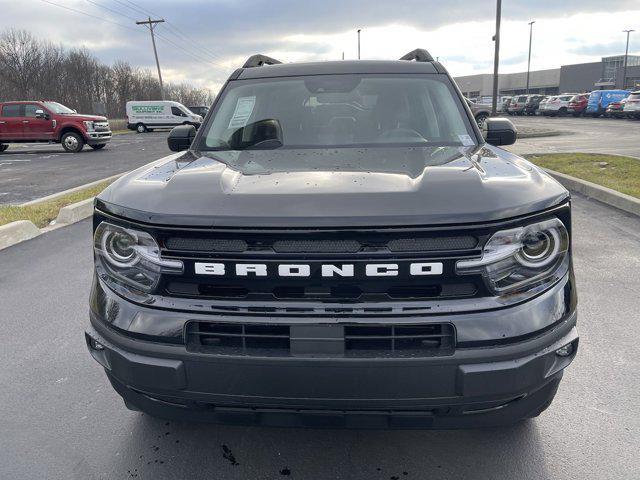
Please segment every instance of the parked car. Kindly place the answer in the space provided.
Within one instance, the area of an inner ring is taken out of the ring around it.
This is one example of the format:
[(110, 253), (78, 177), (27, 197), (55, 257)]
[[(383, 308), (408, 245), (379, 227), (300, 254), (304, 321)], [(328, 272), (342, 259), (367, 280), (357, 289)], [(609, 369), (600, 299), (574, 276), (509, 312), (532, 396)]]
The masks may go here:
[(585, 115), (596, 117), (603, 115), (606, 111), (606, 109), (611, 102), (619, 101), (625, 98), (629, 95), (630, 91), (624, 90), (597, 90), (590, 93), (587, 106), (584, 112)]
[(544, 106), (544, 110), (541, 110), (542, 114), (546, 116), (563, 116), (568, 114), (568, 108), (570, 100), (576, 95), (574, 94), (563, 94), (561, 95), (553, 96), (545, 102)]
[(505, 98), (502, 103), (502, 113), (506, 113), (507, 115), (511, 115), (509, 112), (509, 105), (510, 107), (512, 100), (513, 102), (513, 97), (505, 97)]
[(210, 107), (206, 106), (190, 106), (188, 107), (187, 107), (190, 111), (204, 118), (208, 112)]
[(538, 109), (536, 111), (536, 115), (541, 115), (545, 108), (546, 104), (551, 97), (552, 96), (544, 96), (541, 100), (538, 105)]
[(155, 128), (162, 128), (173, 127), (179, 125), (192, 125), (198, 128), (202, 122), (203, 118), (199, 115), (192, 112), (186, 107), (178, 102), (170, 101), (130, 101), (126, 103), (127, 127), (140, 133), (151, 131)]
[[(507, 106), (509, 102), (510, 104), (511, 98), (511, 96), (501, 96), (499, 99), (497, 106), (497, 112), (504, 113), (508, 113), (507, 110)], [(491, 101), (490, 101), (486, 103), (491, 103)]]
[(527, 95), (514, 96), (508, 108), (508, 112), (512, 115), (523, 115), (525, 110), (525, 106), (528, 99)]
[(624, 108), (623, 112), (626, 117), (640, 119), (640, 91), (635, 91), (630, 93), (626, 100), (624, 104)]
[(588, 103), (589, 94), (577, 94), (572, 97), (569, 102), (567, 108), (567, 112), (575, 117), (582, 115), (586, 108)]
[(475, 103), (468, 99), (466, 99), (467, 103), (469, 106), (479, 127), (482, 128), (487, 119), (491, 116), (491, 105)]
[(529, 95), (525, 103), (524, 110), (524, 114), (529, 115), (536, 115), (539, 108), (540, 102), (546, 97), (543, 95), (539, 95), (533, 94), (535, 95)]
[(67, 152), (77, 153), (81, 151), (86, 143), (95, 150), (103, 149), (110, 140), (112, 135), (107, 118), (100, 116), (81, 114), (59, 103), (51, 101), (14, 101), (12, 102), (0, 102), (0, 152), (7, 149), (9, 143), (30, 143), (35, 142), (60, 143)]
[(616, 102), (611, 102), (607, 107), (605, 113), (605, 117), (612, 118), (625, 118), (624, 107), (627, 100), (628, 99), (624, 99)]
[(177, 126), (168, 136), (168, 147), (175, 153), (123, 176), (96, 197), (93, 224), (94, 264), (86, 342), (90, 355), (99, 363), (128, 408), (164, 418), (274, 426), (376, 428), (454, 428), (505, 425), (540, 415), (552, 402), (565, 369), (574, 360), (578, 347), (576, 286), (573, 273), (570, 194), (560, 183), (526, 160), (498, 147), (514, 143), (518, 132), (507, 118), (487, 118), (482, 132), (448, 73), (426, 50), (414, 50), (397, 61), (342, 61), (283, 64), (262, 54), (251, 57), (229, 77), (203, 127)]

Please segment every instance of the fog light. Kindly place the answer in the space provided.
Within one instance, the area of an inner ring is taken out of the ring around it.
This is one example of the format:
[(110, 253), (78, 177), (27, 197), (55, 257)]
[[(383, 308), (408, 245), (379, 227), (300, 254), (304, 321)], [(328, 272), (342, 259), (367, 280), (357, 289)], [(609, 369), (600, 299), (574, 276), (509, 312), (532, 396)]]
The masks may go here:
[(96, 350), (104, 350), (104, 346), (99, 342), (94, 339), (92, 339), (92, 347)]
[(569, 356), (573, 353), (574, 349), (572, 342), (556, 350), (555, 354), (561, 357), (567, 357)]

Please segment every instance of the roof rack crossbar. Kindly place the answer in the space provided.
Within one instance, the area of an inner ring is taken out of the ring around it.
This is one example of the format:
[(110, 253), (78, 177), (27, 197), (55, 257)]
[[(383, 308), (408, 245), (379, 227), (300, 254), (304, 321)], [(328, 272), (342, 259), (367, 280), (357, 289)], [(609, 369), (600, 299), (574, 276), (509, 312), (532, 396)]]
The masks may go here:
[(278, 60), (272, 58), (261, 54), (256, 54), (248, 58), (243, 66), (245, 68), (260, 67), (264, 65), (273, 65), (283, 63)]
[(433, 62), (434, 60), (430, 53), (427, 50), (418, 48), (406, 54), (399, 59), (402, 60), (410, 61), (414, 60), (418, 62)]

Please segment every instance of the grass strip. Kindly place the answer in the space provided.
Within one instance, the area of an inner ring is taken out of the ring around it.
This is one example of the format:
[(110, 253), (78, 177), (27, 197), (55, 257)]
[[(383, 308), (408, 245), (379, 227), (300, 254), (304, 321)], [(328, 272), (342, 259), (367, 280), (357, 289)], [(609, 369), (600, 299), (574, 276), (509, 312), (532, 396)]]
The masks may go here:
[(113, 181), (105, 181), (93, 187), (71, 193), (55, 199), (23, 207), (19, 206), (6, 206), (0, 205), (0, 225), (2, 225), (20, 220), (31, 220), (37, 227), (41, 228), (46, 226), (57, 217), (59, 210), (63, 207), (95, 196), (107, 187)]
[(563, 153), (557, 154), (524, 155), (528, 160), (537, 165), (609, 188), (625, 194), (640, 198), (640, 159), (629, 157), (600, 154), (578, 153)]

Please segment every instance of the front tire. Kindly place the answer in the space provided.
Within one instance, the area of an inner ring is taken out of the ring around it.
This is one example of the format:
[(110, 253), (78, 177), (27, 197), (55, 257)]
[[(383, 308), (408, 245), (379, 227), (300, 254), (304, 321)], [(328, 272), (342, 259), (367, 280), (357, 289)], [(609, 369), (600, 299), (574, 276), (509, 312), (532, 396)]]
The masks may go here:
[(96, 150), (100, 150), (104, 148), (107, 145), (105, 144), (97, 144), (93, 145), (90, 145), (92, 149)]
[(3, 152), (8, 149), (9, 146), (5, 144), (0, 144), (0, 152)]
[(142, 123), (139, 123), (136, 125), (136, 129), (137, 133), (144, 133), (148, 131), (147, 127)]
[(80, 152), (83, 148), (85, 143), (81, 135), (75, 132), (68, 132), (63, 135), (61, 139), (61, 143), (65, 151), (72, 153), (76, 153)]

